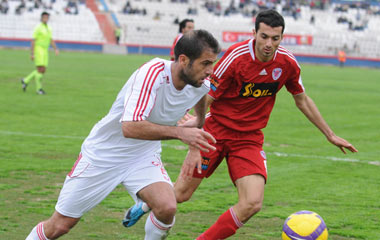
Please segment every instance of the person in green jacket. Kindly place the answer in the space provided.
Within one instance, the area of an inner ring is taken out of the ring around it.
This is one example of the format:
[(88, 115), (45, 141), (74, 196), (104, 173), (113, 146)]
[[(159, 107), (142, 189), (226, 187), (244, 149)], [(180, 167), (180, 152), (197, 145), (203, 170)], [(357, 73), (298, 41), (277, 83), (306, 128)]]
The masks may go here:
[(36, 69), (27, 76), (21, 79), (22, 88), (24, 92), (25, 92), (28, 85), (30, 81), (34, 78), (36, 82), (36, 88), (37, 94), (43, 95), (46, 92), (42, 89), (42, 85), (41, 81), (48, 65), (48, 50), (51, 44), (55, 50), (55, 54), (58, 55), (59, 51), (55, 43), (52, 38), (52, 31), (51, 27), (47, 24), (50, 16), (46, 11), (41, 14), (41, 22), (34, 28), (33, 38), (31, 42), (31, 59), (35, 62)]

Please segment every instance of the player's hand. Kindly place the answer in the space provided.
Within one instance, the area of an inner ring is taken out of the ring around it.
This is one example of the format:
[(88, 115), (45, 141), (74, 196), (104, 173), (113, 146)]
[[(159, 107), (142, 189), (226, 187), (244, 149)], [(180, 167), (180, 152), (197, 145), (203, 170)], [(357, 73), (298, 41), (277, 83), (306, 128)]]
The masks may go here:
[(200, 175), (202, 172), (202, 158), (199, 150), (190, 146), (189, 145), (189, 150), (181, 168), (181, 170), (180, 177), (181, 177), (185, 180), (191, 181), (195, 167), (197, 168), (197, 171)]
[(177, 134), (179, 140), (190, 146), (198, 149), (205, 152), (209, 152), (211, 150), (213, 151), (217, 149), (208, 142), (217, 143), (214, 137), (209, 133), (201, 129), (195, 128), (182, 127), (178, 127)]
[(358, 150), (350, 143), (344, 139), (338, 136), (335, 135), (328, 138), (328, 140), (333, 144), (340, 148), (343, 153), (346, 154), (345, 148), (352, 152), (358, 152)]
[(55, 49), (55, 55), (58, 56), (59, 54), (59, 50), (57, 49)]
[(188, 113), (187, 113), (177, 122), (177, 126), (184, 127), (195, 127), (199, 126), (197, 124), (197, 117), (192, 115)]

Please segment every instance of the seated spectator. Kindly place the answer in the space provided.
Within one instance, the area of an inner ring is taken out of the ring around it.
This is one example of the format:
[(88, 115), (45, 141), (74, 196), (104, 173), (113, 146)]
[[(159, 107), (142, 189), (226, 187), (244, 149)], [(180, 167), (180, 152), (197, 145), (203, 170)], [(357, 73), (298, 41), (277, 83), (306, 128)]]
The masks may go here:
[(25, 0), (21, 0), (21, 1), (20, 5), (17, 6), (15, 10), (15, 14), (17, 15), (21, 15), (26, 9), (26, 7)]
[(43, 6), (42, 1), (40, 0), (34, 0), (34, 8), (37, 9)]
[(9, 9), (9, 5), (7, 0), (2, 0), (0, 4), (0, 13), (4, 14), (8, 14), (7, 13)]
[(123, 6), (123, 10), (122, 10), (124, 14), (130, 14), (132, 12), (132, 8), (130, 2), (131, 1), (127, 1), (124, 7)]
[(315, 16), (313, 15), (311, 15), (310, 20), (310, 24), (314, 25), (315, 23)]
[(68, 14), (72, 14), (77, 15), (79, 13), (78, 8), (77, 1), (75, 0), (69, 0), (67, 5), (65, 9), (65, 13)]
[(187, 14), (190, 15), (197, 15), (198, 14), (197, 9), (198, 8), (193, 8), (189, 7), (187, 11)]

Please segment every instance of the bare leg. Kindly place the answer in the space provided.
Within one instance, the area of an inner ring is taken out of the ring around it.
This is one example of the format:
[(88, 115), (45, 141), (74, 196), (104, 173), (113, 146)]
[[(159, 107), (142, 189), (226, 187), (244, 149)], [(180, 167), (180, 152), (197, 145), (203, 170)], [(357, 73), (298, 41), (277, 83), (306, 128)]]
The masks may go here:
[(176, 212), (176, 201), (174, 192), (173, 188), (170, 184), (163, 182), (158, 182), (151, 184), (144, 188), (138, 192), (138, 196), (151, 208), (155, 216), (161, 221), (166, 224), (170, 224), (173, 222), (174, 216)]
[(43, 222), (38, 224), (31, 232), (27, 238), (29, 240), (37, 240), (41, 239), (41, 235), (43, 235), (47, 237), (45, 238), (52, 239), (56, 239), (65, 234), (69, 232), (71, 228), (75, 226), (76, 224), (80, 219), (81, 218), (73, 218), (65, 216), (55, 211), (51, 217), (47, 220)]
[(248, 221), (252, 216), (261, 210), (262, 204), (264, 197), (264, 192), (265, 180), (263, 176), (255, 174), (257, 175), (251, 175), (238, 179), (235, 183), (238, 190), (239, 200), (237, 204), (233, 206), (235, 212), (239, 220), (244, 223)]
[(190, 199), (192, 195), (201, 183), (203, 179), (201, 178), (193, 178), (189, 181), (179, 177), (175, 183), (174, 186), (175, 195), (178, 203), (181, 203), (189, 200)]

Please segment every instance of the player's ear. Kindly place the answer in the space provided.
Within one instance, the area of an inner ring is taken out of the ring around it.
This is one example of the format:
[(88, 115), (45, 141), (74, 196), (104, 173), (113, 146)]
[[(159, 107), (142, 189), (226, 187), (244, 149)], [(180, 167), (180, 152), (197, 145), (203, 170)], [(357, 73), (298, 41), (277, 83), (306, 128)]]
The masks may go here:
[(256, 37), (256, 33), (255, 29), (252, 30), (253, 36), (255, 39)]
[(190, 60), (186, 55), (183, 54), (179, 55), (178, 60), (178, 61), (182, 67), (186, 67), (189, 63)]

